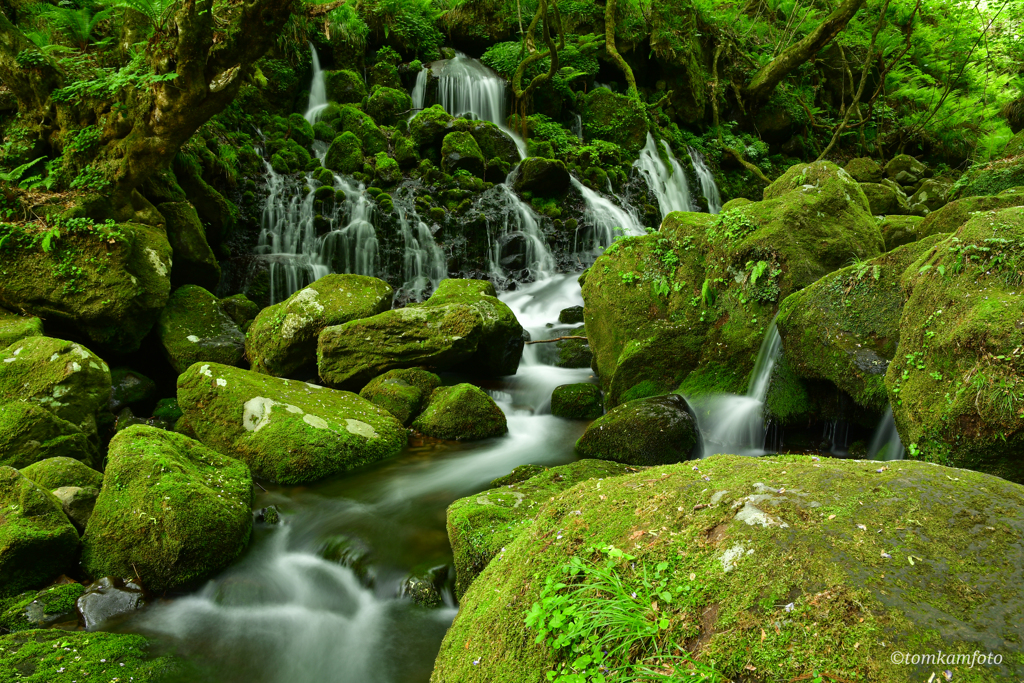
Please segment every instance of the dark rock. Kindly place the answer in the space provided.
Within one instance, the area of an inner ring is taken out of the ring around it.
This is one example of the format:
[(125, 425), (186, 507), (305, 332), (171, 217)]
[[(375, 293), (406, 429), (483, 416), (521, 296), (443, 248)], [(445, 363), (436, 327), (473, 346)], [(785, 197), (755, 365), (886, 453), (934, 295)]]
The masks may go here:
[(104, 577), (89, 586), (77, 601), (77, 608), (83, 619), (87, 630), (94, 631), (110, 621), (141, 609), (147, 604), (142, 588), (134, 583), (124, 583), (110, 577)]
[(683, 461), (691, 457), (698, 442), (697, 428), (686, 401), (680, 394), (670, 394), (631, 401), (618, 406), (593, 422), (575, 445), (580, 457), (605, 459), (632, 465), (659, 465)]
[(513, 185), (515, 190), (520, 193), (529, 192), (542, 196), (556, 196), (564, 194), (570, 187), (570, 176), (564, 163), (560, 160), (547, 159), (539, 157), (528, 157), (521, 162), (514, 176)]
[(151, 379), (140, 373), (129, 368), (122, 367), (111, 369), (111, 390), (109, 404), (109, 408), (112, 413), (117, 413), (124, 407), (133, 405), (150, 399), (156, 389), (156, 384)]

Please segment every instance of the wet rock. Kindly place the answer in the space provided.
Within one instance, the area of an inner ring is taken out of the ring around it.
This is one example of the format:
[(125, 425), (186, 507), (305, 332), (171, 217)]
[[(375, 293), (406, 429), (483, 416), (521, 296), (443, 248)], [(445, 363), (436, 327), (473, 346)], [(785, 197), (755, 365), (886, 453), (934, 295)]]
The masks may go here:
[(292, 380), (285, 380), (217, 364), (195, 364), (178, 380), (178, 401), (189, 423), (202, 442), (222, 453), (228, 453), (247, 463), (256, 477), (287, 484), (313, 481), (397, 454), (407, 443), (407, 432), (391, 414), (354, 394)]
[(414, 602), (422, 607), (429, 608), (433, 608), (440, 607), (443, 602), (441, 594), (438, 588), (430, 577), (422, 577), (414, 576), (409, 578), (402, 584), (401, 593), (403, 596), (411, 598)]
[[(593, 356), (588, 339), (566, 339), (555, 342), (557, 357), (553, 365), (562, 368), (587, 368), (592, 366)], [(565, 336), (571, 336), (586, 337), (585, 328), (581, 327), (566, 332)]]
[(508, 432), (506, 415), (488, 394), (474, 385), (464, 383), (449, 387), (439, 387), (430, 396), (429, 403), (422, 413), (412, 424), (413, 428), (428, 436), (450, 440), (470, 441), (499, 436)]
[(169, 362), (178, 373), (182, 373), (195, 362), (206, 361), (234, 365), (240, 364), (244, 357), (245, 336), (232, 319), (223, 312), (218, 299), (203, 288), (193, 285), (186, 285), (174, 291), (160, 317), (158, 328), (159, 337)]
[(108, 405), (110, 412), (118, 413), (125, 407), (146, 401), (151, 399), (156, 389), (155, 382), (141, 373), (129, 368), (121, 367), (111, 369), (111, 390)]
[(160, 591), (193, 585), (229, 565), (247, 545), (251, 528), (252, 478), (246, 464), (218, 453), (198, 442), (178, 434), (144, 426), (133, 426), (117, 434), (110, 444), (104, 481), (83, 538), (82, 567), (92, 576), (137, 576), (148, 589)]
[(562, 324), (572, 324), (583, 323), (584, 319), (584, 315), (583, 306), (572, 306), (560, 311), (558, 318), (558, 322)]
[(584, 132), (586, 140), (599, 139), (617, 144), (625, 150), (626, 154), (635, 157), (644, 146), (647, 136), (649, 127), (646, 113), (643, 106), (633, 98), (613, 92), (606, 88), (594, 88), (583, 97), (581, 116), (583, 120)]
[(880, 183), (884, 175), (883, 169), (877, 162), (870, 158), (866, 157), (851, 159), (843, 169), (859, 183)]
[(398, 373), (402, 370), (394, 370), (371, 380), (360, 392), (360, 396), (383, 408), (393, 415), (404, 425), (408, 425), (419, 413), (430, 393), (425, 393), (422, 389), (406, 381)]
[(94, 508), (96, 500), (99, 494), (99, 489), (90, 487), (65, 486), (52, 490), (53, 495), (60, 501), (62, 509), (79, 533), (83, 533)]
[(435, 105), (421, 111), (409, 122), (409, 131), (414, 142), (421, 147), (439, 147), (448, 131), (448, 126), (454, 118), (445, 111), (441, 105)]
[(96, 449), (89, 437), (78, 426), (58, 417), (48, 410), (24, 401), (0, 402), (0, 464), (21, 469), (48, 458), (62, 457), (94, 464), (97, 456)]
[(351, 70), (335, 70), (331, 71), (324, 71), (325, 86), (328, 99), (332, 102), (336, 102), (340, 104), (360, 104), (367, 95), (366, 86), (361, 76)]
[(548, 197), (561, 195), (568, 191), (570, 184), (570, 177), (564, 161), (539, 157), (528, 157), (521, 162), (514, 176), (513, 186), (517, 193), (531, 192), (536, 195)]
[(362, 170), (365, 160), (361, 142), (354, 133), (347, 131), (334, 138), (329, 147), (323, 163), (326, 168), (342, 174), (351, 174)]
[(172, 424), (182, 417), (183, 412), (178, 405), (176, 398), (166, 398), (158, 400), (153, 412), (153, 417), (159, 420), (167, 422)]
[(332, 123), (340, 133), (350, 132), (360, 141), (362, 150), (365, 155), (371, 156), (386, 151), (388, 147), (387, 138), (371, 117), (354, 106), (346, 105), (336, 109), (336, 118), (330, 117), (330, 108), (326, 115), (326, 120)]
[(221, 269), (206, 238), (206, 231), (194, 207), (187, 201), (162, 203), (156, 208), (166, 220), (166, 231), (172, 250), (171, 287), (178, 288), (188, 284), (196, 285), (209, 290), (216, 289), (220, 281)]
[(35, 316), (17, 314), (0, 308), (0, 348), (5, 347), (17, 341), (26, 337), (43, 335), (43, 328), (41, 319)]
[(62, 576), (62, 582), (37, 592), (29, 592), (0, 602), (0, 631), (17, 632), (33, 629), (48, 628), (69, 623), (77, 626), (78, 618), (75, 605), (77, 598), (85, 591), (83, 586)]
[(280, 512), (276, 506), (272, 505), (261, 509), (256, 512), (254, 518), (254, 522), (270, 525), (278, 525), (281, 521)]
[(453, 174), (458, 171), (463, 170), (478, 178), (484, 178), (486, 174), (486, 161), (476, 141), (469, 132), (453, 132), (445, 135), (441, 149), (442, 169), (449, 174)]
[(48, 491), (63, 487), (88, 487), (99, 488), (102, 484), (103, 474), (75, 459), (64, 457), (55, 457), (43, 460), (22, 469), (21, 473)]
[(102, 577), (89, 586), (77, 601), (77, 608), (84, 621), (86, 630), (95, 631), (109, 622), (143, 608), (147, 603), (141, 587), (131, 582), (125, 583), (111, 577)]
[(576, 444), (576, 452), (583, 458), (599, 458), (632, 465), (651, 465), (678, 462), (691, 458), (698, 443), (697, 427), (685, 399), (676, 393), (662, 396), (634, 400), (616, 407), (592, 423)]
[(512, 138), (493, 123), (485, 121), (474, 122), (470, 130), (480, 149), (483, 156), (489, 163), (496, 159), (500, 162), (513, 165), (520, 161), (520, 153), (518, 147)]
[(560, 385), (554, 389), (551, 399), (551, 411), (554, 416), (564, 418), (590, 420), (600, 417), (604, 413), (601, 390), (598, 385), (587, 383)]

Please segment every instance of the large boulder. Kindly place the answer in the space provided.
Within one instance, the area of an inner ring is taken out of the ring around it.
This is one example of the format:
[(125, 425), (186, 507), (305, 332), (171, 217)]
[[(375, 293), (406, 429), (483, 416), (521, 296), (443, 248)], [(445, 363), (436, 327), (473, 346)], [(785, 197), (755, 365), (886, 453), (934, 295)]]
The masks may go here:
[(576, 444), (576, 451), (581, 457), (606, 459), (631, 465), (652, 465), (674, 463), (694, 456), (699, 440), (696, 423), (684, 398), (676, 393), (634, 400), (616, 407), (590, 424)]
[(149, 590), (162, 591), (196, 584), (224, 568), (240, 554), (248, 542), (252, 524), (251, 505), (254, 488), (249, 470), (242, 462), (223, 455), (186, 436), (145, 426), (133, 426), (117, 434), (110, 444), (104, 480), (83, 538), (82, 565), (91, 576), (137, 577)]
[[(549, 671), (567, 670), (589, 644), (585, 634), (604, 634), (609, 615), (652, 637), (643, 662), (663, 680), (691, 680), (689, 673), (713, 669), (722, 681), (810, 681), (811, 672), (830, 672), (829, 678), (890, 683), (927, 679), (941, 667), (912, 665), (911, 653), (1000, 653), (999, 664), (945, 666), (954, 680), (1016, 680), (1024, 676), (1019, 624), (1024, 612), (1024, 590), (1019, 579), (1020, 538), (1024, 533), (1024, 488), (992, 476), (907, 461), (880, 466), (857, 461), (793, 456), (762, 458), (716, 455), (696, 463), (661, 467), (629, 475), (581, 483), (553, 497), (499, 556), (490, 561), (460, 600), (460, 611), (441, 645), (431, 683), (513, 683), (545, 680)], [(535, 642), (550, 624), (549, 636), (569, 638), (563, 649)], [(560, 629), (551, 621), (574, 607), (571, 628)], [(601, 663), (613, 671), (632, 660), (611, 656)], [(686, 643), (686, 660), (673, 645)], [(892, 655), (907, 652), (907, 662)]]
[(96, 449), (89, 436), (78, 426), (35, 404), (24, 401), (13, 400), (5, 403), (0, 403), (0, 464), (20, 469), (49, 458), (71, 459), (92, 464), (96, 462)]
[(527, 192), (543, 196), (558, 196), (563, 194), (570, 188), (570, 176), (564, 162), (560, 160), (537, 157), (527, 157), (519, 165), (514, 175), (513, 184), (515, 190), (521, 194)]
[(0, 541), (0, 597), (16, 594), (24, 589), (42, 586), (58, 575), (72, 569), (78, 550), (78, 533), (63, 512), (60, 502), (49, 492), (13, 468), (0, 465)]
[(37, 462), (21, 469), (21, 473), (45, 489), (50, 491), (63, 487), (83, 487), (100, 488), (103, 480), (103, 475), (96, 470), (75, 459), (64, 457), (52, 457)]
[(444, 137), (441, 150), (442, 169), (447, 173), (453, 174), (461, 170), (467, 171), (474, 176), (484, 179), (486, 170), (486, 160), (477, 142), (469, 132), (456, 132), (449, 133)]
[(330, 144), (323, 163), (326, 168), (339, 173), (348, 175), (362, 170), (365, 159), (360, 140), (354, 133), (347, 131), (340, 135), (336, 136)]
[(159, 319), (158, 334), (166, 356), (172, 367), (180, 374), (197, 361), (208, 361), (237, 366), (244, 359), (246, 338), (237, 325), (222, 309), (219, 300), (207, 290), (195, 285), (184, 285), (172, 294)]
[(25, 337), (43, 335), (43, 328), (42, 321), (37, 316), (15, 314), (0, 307), (0, 348), (5, 347)]
[(438, 376), (425, 370), (413, 368), (391, 370), (371, 380), (360, 392), (361, 397), (385, 409), (393, 415), (404, 425), (410, 424), (413, 419), (417, 417), (435, 389), (442, 384)]
[(950, 193), (951, 199), (975, 196), (996, 195), (1011, 188), (1024, 186), (1024, 154), (1018, 152), (984, 164), (975, 164), (958, 179)]
[(883, 168), (875, 161), (868, 157), (855, 158), (848, 162), (844, 169), (851, 177), (859, 183), (880, 183), (884, 176)]
[(469, 441), (504, 435), (508, 430), (506, 416), (500, 408), (488, 394), (472, 384), (464, 383), (449, 387), (441, 387), (434, 390), (430, 396), (428, 405), (412, 424), (413, 428), (428, 436), (450, 440)]
[(99, 681), (131, 681), (135, 683), (157, 683), (186, 671), (182, 661), (167, 655), (154, 657), (148, 642), (142, 635), (81, 631), (77, 632), (55, 629), (38, 629), (0, 636), (0, 650), (4, 655), (0, 660), (0, 679), (22, 683), (73, 683), (86, 680)]
[(209, 290), (216, 289), (220, 281), (221, 269), (206, 238), (205, 229), (195, 209), (189, 202), (163, 202), (157, 208), (166, 221), (167, 236), (173, 252), (173, 262), (171, 270), (171, 286), (177, 288), (187, 284), (197, 285)]
[(77, 583), (59, 583), (39, 591), (29, 591), (15, 597), (0, 601), (0, 629), (10, 633), (73, 624), (77, 626), (78, 616), (76, 609), (76, 601), (84, 591), (84, 587)]
[(1024, 382), (1018, 357), (1024, 341), (1024, 293), (1022, 289), (1020, 255), (1024, 237), (1024, 206), (973, 215), (954, 235), (926, 250), (906, 271), (901, 282), (907, 298), (899, 325), (900, 347), (887, 372), (885, 382), (899, 434), (911, 457), (989, 472), (1013, 481), (1024, 482), (1024, 414), (1019, 407), (1019, 388)]
[(367, 95), (366, 86), (361, 76), (351, 70), (330, 70), (323, 73), (327, 97), (329, 101), (341, 104), (359, 104)]
[(0, 304), (12, 309), (37, 315), (50, 322), (66, 325), (88, 338), (99, 347), (124, 353), (136, 350), (157, 319), (170, 294), (171, 247), (162, 228), (136, 224), (96, 225), (89, 229), (64, 231), (52, 241), (46, 251), (29, 234), (13, 233), (14, 243), (5, 247), (3, 269), (0, 273)]
[(447, 528), (456, 570), (455, 595), (461, 599), (473, 581), (495, 557), (500, 562), (509, 560), (504, 554), (517, 536), (532, 525), (537, 516), (552, 497), (583, 481), (606, 479), (637, 471), (633, 467), (604, 460), (584, 459), (573, 463), (548, 469), (539, 466), (535, 475), (504, 485), (497, 480), (491, 489), (454, 501), (447, 509)]
[(917, 229), (918, 238), (939, 234), (952, 233), (969, 220), (974, 213), (991, 211), (1024, 205), (1024, 189), (1017, 188), (1004, 191), (997, 195), (991, 196), (986, 195), (965, 197), (948, 203), (930, 214), (922, 220)]
[(407, 444), (407, 432), (391, 414), (354, 394), (292, 380), (281, 379), (217, 364), (195, 364), (178, 378), (178, 402), (188, 422), (202, 442), (222, 453), (227, 453), (247, 463), (256, 477), (285, 484), (303, 483), (323, 478), (395, 455)]
[(71, 423), (91, 437), (97, 434), (97, 414), (106, 408), (111, 390), (111, 377), (108, 365), (82, 345), (64, 340), (38, 336), (25, 338), (0, 351), (3, 371), (0, 375), (0, 401), (21, 400), (48, 410), (58, 417)]
[(261, 310), (250, 327), (245, 339), (246, 355), (255, 371), (278, 376), (291, 376), (301, 373), (315, 373), (317, 339), (324, 328), (375, 315), (390, 308), (393, 291), (390, 285), (379, 279), (367, 276), (347, 274), (332, 274), (323, 277), (292, 295), (284, 301)]
[(616, 93), (606, 88), (597, 87), (593, 89), (583, 97), (581, 114), (585, 137), (589, 140), (597, 139), (609, 141), (623, 148), (627, 155), (636, 156), (645, 145), (649, 128), (648, 120), (644, 105), (634, 98)]
[(406, 91), (384, 86), (375, 86), (370, 93), (366, 105), (366, 111), (379, 125), (392, 126), (407, 118), (412, 106), (410, 95)]

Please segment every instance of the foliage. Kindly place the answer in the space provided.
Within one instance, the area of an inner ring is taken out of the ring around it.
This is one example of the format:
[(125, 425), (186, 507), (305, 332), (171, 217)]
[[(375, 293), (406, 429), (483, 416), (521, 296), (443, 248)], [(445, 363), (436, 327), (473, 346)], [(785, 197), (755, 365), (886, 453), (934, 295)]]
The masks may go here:
[(32, 12), (42, 18), (44, 22), (60, 33), (78, 49), (85, 50), (90, 44), (99, 25), (110, 17), (112, 9), (98, 9), (90, 3), (86, 2), (79, 6), (71, 3), (63, 3), (56, 5), (41, 3), (31, 6)]
[(173, 80), (178, 76), (174, 71), (164, 74), (155, 74), (147, 64), (144, 52), (137, 52), (127, 65), (119, 69), (101, 69), (99, 75), (74, 81), (65, 86), (54, 91), (52, 95), (53, 100), (59, 102), (76, 102), (87, 98), (108, 99), (127, 89), (138, 89), (153, 84)]

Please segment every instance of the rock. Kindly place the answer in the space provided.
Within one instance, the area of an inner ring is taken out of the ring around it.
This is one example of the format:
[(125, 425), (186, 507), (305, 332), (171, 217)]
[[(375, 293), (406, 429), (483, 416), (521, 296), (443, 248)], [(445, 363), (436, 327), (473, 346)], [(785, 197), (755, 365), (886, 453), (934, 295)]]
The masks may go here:
[(1016, 407), (1016, 386), (1024, 380), (1015, 361), (1009, 361), (1024, 342), (1024, 295), (1020, 279), (1020, 245), (1024, 240), (1024, 206), (976, 214), (950, 237), (927, 250), (903, 273), (902, 286), (907, 298), (899, 325), (901, 346), (886, 375), (885, 382), (899, 434), (912, 457), (988, 472), (1015, 481), (1024, 481), (1024, 414)]
[[(128, 353), (137, 349), (154, 324), (170, 293), (171, 248), (162, 228), (133, 224), (120, 225), (63, 233), (58, 247), (45, 252), (37, 248), (6, 250), (3, 275), (0, 279), (0, 305), (39, 316), (49, 321), (65, 324), (87, 337), (98, 347)], [(70, 258), (82, 266), (72, 274), (58, 277), (54, 274), (66, 272), (62, 261)]]
[[(557, 357), (553, 365), (562, 368), (588, 368), (592, 366), (593, 354), (587, 339), (566, 339), (555, 342)], [(570, 331), (572, 336), (586, 336), (585, 328), (581, 327)]]
[(0, 349), (26, 337), (43, 335), (43, 325), (39, 317), (27, 315), (20, 315), (0, 308)]
[(52, 457), (38, 462), (22, 469), (21, 473), (47, 491), (63, 487), (85, 487), (98, 488), (102, 486), (103, 475), (99, 472), (77, 460), (66, 457)]
[(409, 132), (414, 142), (421, 147), (436, 147), (440, 145), (443, 139), (448, 132), (448, 126), (454, 118), (445, 111), (441, 105), (437, 104), (424, 109), (413, 117), (409, 124)]
[(1024, 193), (1018, 193), (1011, 191), (1007, 191), (995, 196), (973, 196), (955, 200), (928, 215), (918, 226), (919, 238), (937, 234), (952, 233), (956, 231), (971, 218), (975, 212), (984, 212), (1024, 205)]
[(441, 594), (434, 582), (430, 577), (424, 577), (414, 576), (408, 578), (402, 585), (401, 592), (404, 597), (408, 597), (419, 606), (430, 609), (440, 607), (443, 603)]
[(458, 171), (463, 170), (476, 177), (483, 179), (486, 171), (486, 161), (476, 141), (469, 132), (451, 132), (444, 137), (441, 151), (442, 169), (449, 174), (454, 174)]
[(528, 157), (520, 163), (512, 181), (514, 189), (519, 193), (529, 192), (542, 196), (548, 197), (561, 195), (568, 191), (570, 184), (570, 177), (564, 161), (539, 157)]
[(221, 307), (225, 314), (228, 315), (243, 332), (247, 332), (250, 324), (254, 321), (260, 311), (260, 307), (249, 299), (243, 294), (237, 294), (220, 300)]
[(497, 478), (491, 481), (491, 488), (495, 488), (520, 483), (550, 469), (545, 466), (530, 464), (515, 467), (509, 474)]
[(42, 585), (59, 574), (69, 571), (73, 565), (78, 551), (78, 533), (62, 511), (59, 501), (51, 494), (13, 468), (0, 465), (0, 508), (5, 512), (0, 518), (0, 597), (12, 595), (26, 589)]
[(591, 420), (600, 417), (603, 413), (602, 395), (598, 385), (586, 383), (563, 385), (556, 387), (552, 393), (551, 402), (551, 413), (557, 417), (573, 419)]
[(623, 148), (628, 156), (635, 157), (645, 145), (649, 127), (646, 112), (642, 104), (630, 97), (613, 92), (606, 88), (593, 88), (583, 99), (581, 113), (585, 138), (589, 140), (599, 139), (614, 143)]
[(143, 608), (147, 603), (141, 587), (133, 583), (125, 583), (112, 577), (102, 577), (92, 584), (77, 601), (77, 607), (85, 623), (86, 630), (95, 631), (108, 622)]
[(541, 471), (529, 478), (457, 500), (447, 508), (447, 530), (453, 553), (456, 573), (455, 595), (461, 599), (474, 580), (492, 560), (496, 562), (507, 562), (511, 559), (505, 551), (523, 531), (530, 528), (538, 515), (551, 498), (583, 481), (615, 477), (637, 470), (628, 466), (603, 460), (584, 459), (573, 463)]
[(204, 443), (221, 452), (231, 454), (247, 463), (256, 477), (285, 484), (294, 484), (317, 480), (395, 455), (407, 444), (407, 433), (400, 423), (386, 411), (352, 393), (334, 390), (298, 381), (278, 379), (252, 372), (215, 364), (197, 364), (184, 373), (178, 380), (178, 402), (192, 428)]
[(268, 506), (257, 511), (254, 516), (255, 522), (271, 525), (276, 525), (281, 522), (280, 513), (276, 506)]
[(896, 193), (891, 187), (881, 184), (861, 183), (860, 187), (868, 200), (870, 213), (874, 215), (882, 215), (893, 214), (899, 207), (896, 197)]
[(489, 162), (495, 159), (508, 164), (514, 165), (520, 161), (520, 151), (514, 140), (505, 132), (493, 123), (486, 121), (474, 122), (469, 131), (477, 143), (484, 158)]
[(37, 592), (28, 592), (7, 600), (0, 601), (0, 630), (13, 633), (33, 629), (51, 628), (66, 625), (78, 627), (78, 615), (76, 611), (76, 600), (84, 592), (84, 588), (80, 583), (68, 582), (54, 585)]
[(284, 301), (262, 310), (251, 326), (246, 338), (246, 354), (255, 371), (278, 376), (290, 376), (315, 372), (317, 339), (324, 328), (375, 315), (389, 309), (393, 293), (391, 286), (379, 279), (367, 276), (346, 274), (332, 274), (323, 277), (292, 295)]
[[(894, 157), (885, 165), (884, 170), (885, 177), (894, 180), (903, 186), (912, 185), (925, 176), (927, 170), (924, 164), (909, 155), (901, 154)], [(900, 173), (904, 174), (901, 181)]]
[(559, 314), (558, 322), (562, 324), (575, 324), (584, 322), (584, 311), (583, 306), (574, 306), (563, 309)]
[(631, 465), (651, 465), (678, 462), (691, 458), (698, 443), (696, 423), (684, 398), (676, 393), (631, 401), (616, 407), (592, 423), (576, 443), (576, 451), (581, 457), (606, 459)]
[(440, 386), (441, 380), (435, 374), (419, 369), (400, 369), (387, 372), (369, 382), (360, 392), (360, 396), (383, 408), (389, 412), (404, 425), (408, 425), (419, 413), (433, 391)]
[[(137, 683), (155, 683), (185, 670), (180, 661), (170, 656), (153, 657), (147, 640), (140, 635), (96, 632), (73, 632), (49, 629), (27, 631), (0, 637), (0, 649), (5, 653), (0, 662), (0, 678), (21, 683), (61, 683), (86, 680), (107, 681), (115, 679)], [(76, 653), (74, 657), (67, 656), (72, 652)]]
[(332, 71), (324, 71), (324, 78), (327, 96), (329, 101), (341, 104), (359, 104), (367, 95), (366, 87), (361, 76), (352, 71), (346, 70), (336, 70)]
[(165, 398), (158, 401), (153, 411), (153, 417), (171, 423), (173, 423), (182, 417), (183, 413), (178, 404), (176, 398)]
[(385, 187), (393, 186), (402, 180), (403, 176), (400, 168), (398, 162), (390, 157), (385, 153), (381, 152), (376, 155), (374, 165), (375, 181), (378, 186)]
[(441, 439), (467, 441), (483, 439), (503, 435), (508, 431), (505, 414), (488, 394), (474, 385), (464, 383), (449, 387), (439, 387), (430, 396), (428, 405), (411, 426), (425, 435)]
[(884, 172), (882, 168), (877, 162), (870, 158), (866, 157), (855, 158), (848, 162), (844, 169), (851, 177), (859, 183), (880, 183), (884, 176)]
[(366, 104), (366, 111), (379, 125), (394, 126), (400, 121), (406, 120), (412, 107), (411, 99), (408, 93), (403, 90), (389, 87), (376, 86), (372, 89)]
[(62, 509), (79, 533), (83, 533), (94, 508), (96, 500), (99, 494), (99, 489), (88, 487), (67, 486), (55, 489), (51, 492), (61, 503)]
[(91, 437), (97, 434), (97, 413), (107, 407), (111, 389), (111, 376), (107, 364), (82, 345), (63, 340), (40, 336), (25, 338), (0, 351), (4, 371), (0, 375), (0, 400), (21, 400), (48, 410), (58, 417), (71, 423)]
[(249, 469), (241, 462), (218, 453), (196, 441), (174, 433), (144, 426), (133, 426), (117, 434), (110, 443), (104, 481), (83, 538), (82, 566), (90, 576), (136, 576), (149, 590), (162, 591), (194, 585), (229, 565), (247, 545), (252, 525), (250, 509), (253, 485)]
[(156, 390), (155, 382), (141, 373), (125, 367), (111, 369), (111, 391), (108, 406), (110, 412), (116, 413), (125, 407), (140, 403), (151, 399)]
[(180, 374), (195, 362), (207, 361), (237, 366), (244, 359), (246, 337), (231, 318), (224, 313), (217, 298), (204, 289), (194, 285), (187, 285), (175, 290), (159, 319), (158, 334), (168, 360), (173, 368)]
[(923, 219), (919, 216), (888, 215), (884, 217), (879, 227), (885, 242), (885, 249), (888, 251), (900, 246), (916, 241), (919, 237), (919, 232)]
[(171, 284), (174, 289), (188, 284), (197, 285), (209, 290), (216, 289), (220, 281), (221, 269), (206, 239), (205, 229), (194, 207), (189, 202), (167, 202), (159, 205), (157, 209), (166, 220), (166, 231), (173, 255), (171, 271)]
[(365, 160), (361, 143), (358, 137), (351, 132), (347, 131), (333, 139), (329, 147), (323, 163), (325, 167), (338, 173), (348, 175), (362, 170)]
[(78, 426), (56, 416), (48, 410), (24, 401), (15, 401), (0, 404), (0, 464), (20, 469), (48, 458), (60, 457), (96, 463), (96, 449), (91, 440)]
[(386, 137), (371, 117), (362, 111), (351, 105), (339, 107), (337, 119), (333, 122), (336, 129), (342, 133), (351, 131), (361, 143), (362, 151), (367, 155), (375, 155), (380, 152), (387, 151), (388, 146)]
[[(715, 673), (726, 680), (766, 680), (787, 681), (834, 667), (835, 654), (822, 648), (820, 643), (845, 638), (861, 644), (842, 654), (843, 678), (887, 682), (929, 678), (890, 657), (898, 643), (929, 642), (934, 652), (1003, 652), (1002, 666), (986, 665), (982, 680), (1015, 680), (1024, 675), (1016, 616), (1024, 613), (1024, 595), (1017, 577), (1018, 538), (1024, 533), (1024, 488), (990, 476), (907, 461), (881, 468), (858, 461), (797, 456), (763, 458), (717, 455), (694, 463), (667, 466), (580, 485), (544, 497), (544, 509), (483, 570), (460, 600), (460, 612), (446, 635), (432, 671), (434, 683), (538, 681), (575, 654), (559, 657), (556, 649), (536, 646), (537, 630), (524, 621), (533, 604), (545, 615), (542, 599), (568, 595), (547, 580), (596, 589), (601, 579), (592, 570), (609, 568), (638, 599), (611, 602), (625, 620), (649, 618), (654, 600), (669, 626), (661, 633), (665, 643), (692, 643), (689, 658), (714, 665)], [(674, 599), (667, 603), (644, 585), (661, 564)], [(679, 666), (676, 651), (665, 647), (662, 655), (644, 661), (652, 670), (669, 671)], [(772, 641), (806, 654), (799, 659), (780, 659)], [(600, 620), (581, 616), (580, 628), (601, 627)], [(610, 547), (630, 553), (628, 559), (600, 551)], [(776, 572), (773, 558), (786, 557), (786, 568)], [(478, 527), (481, 538), (489, 537), (495, 524)], [(584, 567), (567, 581), (567, 567)]]
[(922, 182), (919, 189), (914, 193), (910, 199), (911, 205), (922, 205), (927, 208), (930, 212), (936, 211), (947, 203), (947, 198), (952, 185), (951, 183), (932, 179), (927, 179)]

